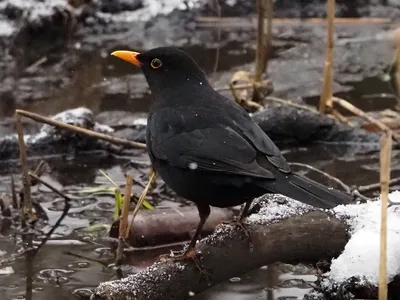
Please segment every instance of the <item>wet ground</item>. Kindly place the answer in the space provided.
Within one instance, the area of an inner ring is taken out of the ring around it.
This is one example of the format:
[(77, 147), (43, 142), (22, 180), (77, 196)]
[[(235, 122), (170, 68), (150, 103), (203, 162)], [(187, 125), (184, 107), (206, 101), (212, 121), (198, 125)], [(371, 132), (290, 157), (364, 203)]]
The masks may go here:
[[(143, 37), (130, 31), (126, 23), (113, 35), (91, 36), (77, 31), (84, 36), (73, 41), (65, 49), (48, 51), (34, 58), (30, 57), (28, 65), (20, 64), (7, 54), (0, 61), (0, 97), (0, 117), (2, 121), (12, 116), (16, 107), (48, 115), (79, 106), (86, 106), (96, 113), (115, 110), (138, 112), (146, 112), (150, 105), (150, 97), (144, 78), (137, 69), (109, 56), (110, 51), (119, 48), (134, 48), (141, 50), (161, 44), (182, 45), (202, 66), (216, 87), (225, 87), (235, 70), (251, 70), (254, 57), (254, 32), (251, 28), (222, 30), (220, 39), (217, 29), (194, 29), (171, 33), (178, 25), (161, 17), (157, 23), (148, 24)], [(119, 183), (123, 182), (125, 173), (129, 172), (141, 180), (145, 179), (147, 171), (130, 166), (130, 160), (148, 160), (144, 153), (132, 158), (114, 159), (102, 157), (58, 157), (46, 159), (52, 171), (44, 178), (59, 188), (76, 196), (71, 212), (51, 240), (30, 265), (21, 257), (10, 264), (15, 273), (3, 275), (0, 267), (0, 299), (20, 299), (29, 298), (27, 275), (31, 267), (33, 299), (74, 299), (83, 297), (100, 282), (116, 278), (115, 270), (109, 265), (113, 260), (108, 245), (102, 238), (106, 233), (105, 229), (87, 230), (90, 225), (111, 224), (114, 200), (110, 195), (91, 197), (79, 195), (78, 190), (110, 185), (98, 170), (103, 170)], [(391, 24), (373, 25), (338, 25), (338, 42), (335, 51), (335, 93), (368, 111), (393, 108), (396, 102), (387, 75), (392, 53), (390, 37)], [(319, 97), (323, 65), (325, 26), (302, 24), (274, 26), (273, 54), (269, 74), (274, 83), (275, 96), (315, 104)], [(301, 266), (280, 265), (264, 267), (221, 284), (191, 299), (243, 300), (248, 299), (297, 299), (307, 292), (308, 286), (304, 281), (314, 281), (311, 269)], [(379, 154), (355, 154), (343, 156), (324, 146), (313, 146), (306, 148), (295, 147), (283, 149), (288, 161), (308, 163), (343, 180), (347, 185), (363, 185), (379, 182)], [(0, 259), (21, 250), (20, 234), (13, 228), (8, 229), (6, 221), (1, 220)], [(49, 218), (49, 225), (43, 230), (48, 230), (62, 212), (63, 201), (42, 187), (36, 193)], [(168, 252), (169, 248), (160, 250), (136, 251), (129, 258), (133, 265), (128, 271), (137, 271), (149, 265), (159, 254)], [(10, 193), (10, 175), (19, 176), (19, 169), (12, 165), (0, 165), (0, 193)], [(154, 205), (175, 206), (180, 205), (167, 199), (157, 199), (154, 194), (150, 200)], [(400, 175), (400, 168), (396, 160), (399, 153), (393, 152), (392, 178)], [(372, 8), (370, 15), (389, 16), (378, 6)], [(216, 51), (219, 55), (218, 66), (214, 74)], [(308, 174), (313, 178), (332, 184), (314, 174)], [(138, 195), (143, 187), (137, 186), (134, 190)], [(82, 257), (72, 256), (69, 251)], [(360, 15), (367, 14), (361, 9)]]

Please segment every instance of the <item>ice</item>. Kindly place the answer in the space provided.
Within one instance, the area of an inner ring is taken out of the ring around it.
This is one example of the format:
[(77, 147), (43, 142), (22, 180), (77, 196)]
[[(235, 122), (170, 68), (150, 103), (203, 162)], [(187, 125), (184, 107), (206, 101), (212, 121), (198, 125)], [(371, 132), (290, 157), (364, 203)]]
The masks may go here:
[[(330, 272), (327, 275), (333, 282), (342, 283), (347, 279), (354, 276), (366, 281), (370, 284), (378, 286), (379, 272), (380, 238), (380, 227), (381, 205), (381, 201), (371, 201), (364, 204), (349, 205), (345, 206), (341, 205), (334, 209), (335, 214), (349, 225), (351, 237), (342, 253), (337, 259), (333, 259)], [(400, 207), (393, 206), (388, 209), (388, 218), (387, 223), (388, 233), (387, 242), (388, 280), (391, 281), (395, 275), (399, 274), (400, 270), (400, 239)], [(389, 199), (394, 202), (400, 202), (400, 192), (396, 191), (389, 194)]]

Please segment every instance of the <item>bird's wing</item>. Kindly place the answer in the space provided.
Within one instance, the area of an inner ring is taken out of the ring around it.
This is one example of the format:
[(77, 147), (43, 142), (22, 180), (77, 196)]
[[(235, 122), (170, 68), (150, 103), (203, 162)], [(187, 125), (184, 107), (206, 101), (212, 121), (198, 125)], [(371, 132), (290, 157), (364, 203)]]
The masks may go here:
[(152, 155), (159, 159), (166, 161), (170, 165), (183, 168), (226, 173), (273, 179), (273, 173), (259, 165), (256, 160), (257, 152), (255, 148), (243, 137), (230, 127), (217, 127), (196, 129), (189, 131), (174, 130), (170, 127), (168, 131), (165, 131), (156, 135), (150, 135), (151, 141), (151, 149)]
[(285, 173), (290, 173), (291, 171), (290, 167), (278, 148), (274, 143), (268, 136), (250, 117), (246, 117), (245, 120), (238, 118), (239, 122), (234, 121), (235, 126), (236, 126), (240, 129), (242, 134), (250, 141), (257, 150), (264, 154), (268, 161), (270, 163), (281, 171)]

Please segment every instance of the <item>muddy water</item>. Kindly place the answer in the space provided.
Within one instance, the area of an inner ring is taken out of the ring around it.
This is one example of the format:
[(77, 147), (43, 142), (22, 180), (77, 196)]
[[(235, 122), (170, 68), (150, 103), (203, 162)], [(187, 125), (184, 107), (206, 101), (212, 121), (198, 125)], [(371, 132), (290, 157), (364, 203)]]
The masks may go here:
[[(95, 196), (80, 196), (75, 193), (75, 199), (70, 213), (51, 241), (44, 247), (34, 261), (27, 261), (22, 257), (9, 264), (13, 269), (13, 274), (0, 275), (0, 299), (68, 299), (84, 298), (101, 281), (116, 279), (115, 272), (110, 264), (112, 260), (108, 244), (100, 238), (106, 234), (105, 229), (87, 230), (88, 226), (111, 223), (114, 204), (113, 197), (109, 195)], [(96, 111), (116, 110), (147, 111), (150, 104), (147, 88), (141, 74), (135, 69), (109, 57), (103, 53), (94, 53), (81, 67), (71, 71), (72, 84), (54, 94), (51, 100), (45, 99), (41, 102), (27, 103), (19, 107), (45, 114), (52, 114), (68, 108), (84, 105)], [(306, 282), (315, 280), (311, 269), (301, 266), (279, 265), (264, 267), (223, 283), (200, 295), (196, 295), (191, 299), (230, 299), (234, 300), (257, 299), (299, 299), (309, 290)], [(110, 186), (98, 170), (102, 169), (118, 182), (122, 182), (125, 172), (129, 170), (136, 176), (143, 176), (143, 170), (135, 170), (128, 166), (129, 160), (115, 160), (92, 157), (83, 157), (75, 159), (63, 158), (47, 159), (52, 172), (44, 178), (59, 188), (69, 192), (101, 186)], [(379, 182), (379, 161), (377, 155), (346, 155), (345, 152), (338, 153), (327, 147), (317, 146), (309, 148), (285, 149), (285, 155), (289, 161), (308, 163), (340, 178), (349, 185), (360, 185)], [(232, 43), (221, 49), (218, 70), (226, 70), (252, 61), (255, 52), (250, 48)], [(20, 235), (12, 228), (7, 228), (6, 222), (1, 222), (0, 259), (21, 250)], [(41, 196), (40, 201), (49, 218), (49, 225), (53, 224), (60, 215), (63, 205), (61, 200), (43, 188), (33, 194)], [(151, 263), (159, 254), (168, 252), (169, 248), (157, 251), (136, 251), (131, 258), (133, 265), (128, 271), (138, 271)], [(208, 74), (212, 74), (214, 66), (215, 49), (210, 50), (200, 47), (187, 49), (203, 67)], [(357, 86), (352, 96), (356, 99), (370, 99), (388, 91), (383, 87), (372, 90), (368, 84)], [(19, 169), (2, 167), (0, 171), (0, 193), (9, 193), (10, 174), (18, 175)], [(360, 106), (369, 105), (370, 109), (394, 106), (394, 101), (390, 100), (382, 106), (382, 101), (360, 101)], [(98, 85), (109, 85), (110, 81), (115, 83), (114, 91), (106, 93), (94, 87)], [(0, 117), (11, 116), (12, 109), (0, 106)], [(400, 175), (399, 168), (394, 168), (392, 176)], [(127, 81), (124, 75), (133, 74), (132, 81)], [(169, 202), (160, 201), (162, 205), (173, 205)], [(134, 159), (147, 159), (145, 154)], [(311, 174), (313, 178), (323, 180)], [(316, 99), (305, 99), (311, 102)]]

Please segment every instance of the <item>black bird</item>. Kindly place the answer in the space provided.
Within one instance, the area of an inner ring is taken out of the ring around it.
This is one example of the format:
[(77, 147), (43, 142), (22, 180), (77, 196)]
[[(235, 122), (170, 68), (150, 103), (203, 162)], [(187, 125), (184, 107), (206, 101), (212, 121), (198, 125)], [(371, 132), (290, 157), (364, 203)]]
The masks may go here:
[(154, 99), (148, 117), (146, 142), (149, 155), (154, 169), (171, 189), (179, 195), (194, 202), (197, 206), (200, 217), (200, 222), (188, 248), (181, 258), (193, 257), (196, 242), (203, 226), (210, 213), (210, 206), (221, 207), (229, 207), (246, 203), (238, 221), (242, 222), (246, 216), (253, 199), (267, 193), (278, 193), (313, 206), (323, 208), (331, 208), (337, 205), (349, 203), (352, 199), (349, 195), (293, 173), (277, 147), (262, 129), (257, 125), (240, 105), (215, 91), (195, 61), (185, 52), (173, 47), (160, 47), (141, 53), (129, 51), (116, 51), (111, 54), (141, 67), (149, 85)]

